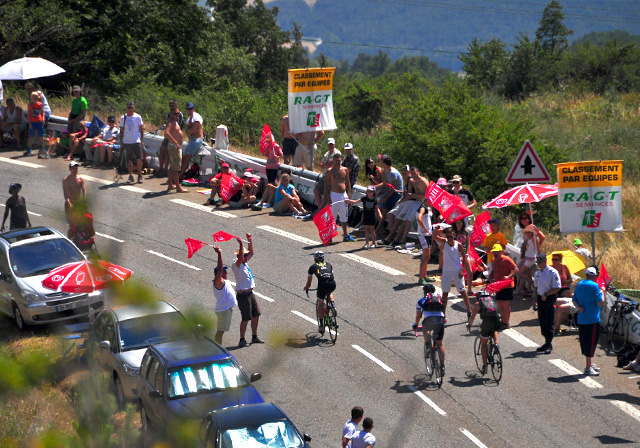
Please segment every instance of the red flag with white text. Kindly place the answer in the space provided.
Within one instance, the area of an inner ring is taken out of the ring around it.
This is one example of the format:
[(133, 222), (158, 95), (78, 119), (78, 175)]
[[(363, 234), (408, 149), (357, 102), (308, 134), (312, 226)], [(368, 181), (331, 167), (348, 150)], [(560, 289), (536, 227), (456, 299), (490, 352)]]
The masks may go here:
[(236, 239), (237, 237), (223, 231), (219, 231), (214, 234), (213, 235), (213, 239), (215, 243), (219, 242), (228, 241), (232, 239)]
[(612, 282), (612, 278), (609, 275), (603, 263), (602, 262), (599, 275), (596, 279), (596, 282), (599, 286), (603, 293), (604, 292), (605, 292), (607, 288), (610, 284)]
[(192, 257), (195, 253), (196, 252), (204, 246), (208, 244), (196, 239), (188, 238), (186, 238), (185, 241), (188, 251), (188, 258), (192, 258)]
[(456, 221), (460, 220), (472, 215), (472, 213), (461, 198), (442, 189), (433, 182), (431, 182), (428, 188), (425, 196), (430, 204), (440, 212), (447, 224), (451, 224)]
[(468, 256), (470, 263), (472, 272), (474, 272), (478, 271), (478, 266), (481, 260), (480, 257), (472, 246), (469, 246), (468, 252)]
[(262, 133), (260, 141), (260, 150), (263, 155), (267, 155), (267, 149), (272, 146), (275, 142), (272, 132), (268, 124), (265, 124)]
[(331, 211), (331, 206), (327, 206), (321, 210), (314, 215), (313, 219), (314, 223), (318, 229), (319, 235), (322, 242), (325, 246), (329, 244), (330, 240), (338, 235), (337, 225)]
[(241, 188), (245, 181), (232, 174), (224, 174), (223, 172), (221, 179), (220, 193), (219, 194), (226, 204), (228, 203), (231, 197), (233, 197)]
[(506, 288), (511, 287), (513, 280), (511, 279), (505, 279), (507, 280), (502, 280), (494, 282), (488, 285), (483, 289), (490, 294), (494, 294), (499, 291)]
[(476, 216), (474, 222), (474, 226), (470, 238), (470, 247), (474, 248), (482, 245), (486, 237), (491, 231), (490, 226), (488, 222), (490, 218), (490, 213), (486, 211)]

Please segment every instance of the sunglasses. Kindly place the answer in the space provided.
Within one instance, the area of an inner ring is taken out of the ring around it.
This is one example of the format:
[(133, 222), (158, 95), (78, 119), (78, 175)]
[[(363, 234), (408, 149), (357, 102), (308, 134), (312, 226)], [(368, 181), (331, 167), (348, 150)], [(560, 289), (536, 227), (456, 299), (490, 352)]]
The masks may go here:
[(459, 181), (452, 181), (453, 184), (458, 184), (461, 182)]
[(546, 259), (542, 260), (537, 260), (536, 262), (537, 264), (541, 263), (545, 263), (546, 261)]
[(524, 216), (519, 219), (521, 220), (530, 220), (530, 217), (526, 216)]
[(127, 106), (127, 109), (131, 110), (134, 109), (134, 106)]
[(561, 258), (552, 258), (552, 261), (561, 261)]

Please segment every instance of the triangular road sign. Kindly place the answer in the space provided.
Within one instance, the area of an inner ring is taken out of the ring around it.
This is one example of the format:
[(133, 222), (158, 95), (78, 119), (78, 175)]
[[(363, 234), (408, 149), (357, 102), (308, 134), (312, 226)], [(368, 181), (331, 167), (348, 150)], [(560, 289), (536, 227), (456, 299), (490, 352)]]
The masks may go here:
[(528, 183), (534, 182), (539, 183), (547, 182), (551, 180), (550, 175), (540, 160), (538, 155), (529, 141), (525, 141), (512, 166), (505, 180), (507, 184)]

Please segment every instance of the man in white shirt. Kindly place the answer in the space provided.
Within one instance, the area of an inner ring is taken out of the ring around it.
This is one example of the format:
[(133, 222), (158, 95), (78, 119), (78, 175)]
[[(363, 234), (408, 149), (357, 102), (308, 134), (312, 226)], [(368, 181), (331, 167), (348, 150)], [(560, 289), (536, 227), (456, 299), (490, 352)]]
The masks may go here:
[(120, 120), (120, 142), (121, 148), (125, 153), (128, 163), (128, 170), (129, 174), (128, 183), (134, 183), (133, 172), (133, 162), (136, 161), (136, 168), (138, 175), (137, 183), (142, 183), (142, 163), (144, 143), (144, 125), (141, 116), (135, 112), (135, 104), (131, 100), (127, 105), (127, 114), (122, 116)]
[(179, 178), (182, 180), (183, 175), (189, 167), (190, 160), (199, 150), (203, 143), (203, 117), (195, 111), (195, 106), (193, 102), (189, 102), (186, 106), (188, 117), (186, 123), (186, 131), (188, 138), (188, 143), (182, 154), (182, 167)]
[(342, 448), (352, 447), (351, 441), (358, 432), (358, 425), (362, 419), (364, 411), (361, 407), (354, 407), (351, 411), (351, 420), (345, 423), (343, 430)]
[(217, 253), (217, 264), (214, 269), (213, 292), (216, 299), (216, 303), (215, 310), (217, 318), (217, 328), (215, 336), (215, 341), (222, 345), (222, 338), (225, 331), (229, 331), (231, 323), (233, 307), (237, 305), (236, 293), (231, 284), (227, 279), (227, 273), (228, 267), (223, 264), (221, 251), (219, 247), (213, 246), (214, 251)]
[(575, 251), (573, 252), (583, 257), (587, 266), (591, 266), (593, 263), (592, 259), (592, 255), (588, 248), (582, 247), (582, 242), (579, 238), (575, 238), (573, 243), (576, 247)]
[(375, 436), (371, 432), (374, 426), (373, 421), (371, 418), (368, 417), (363, 420), (363, 429), (356, 434), (352, 440), (352, 448), (373, 448), (376, 441)]
[(551, 354), (552, 350), (552, 343), (554, 331), (555, 313), (555, 303), (557, 299), (557, 294), (561, 288), (561, 282), (559, 274), (557, 270), (547, 264), (547, 259), (546, 254), (542, 253), (536, 255), (536, 263), (539, 270), (535, 273), (534, 284), (537, 293), (538, 316), (542, 336), (545, 338), (545, 343), (535, 350), (547, 354)]

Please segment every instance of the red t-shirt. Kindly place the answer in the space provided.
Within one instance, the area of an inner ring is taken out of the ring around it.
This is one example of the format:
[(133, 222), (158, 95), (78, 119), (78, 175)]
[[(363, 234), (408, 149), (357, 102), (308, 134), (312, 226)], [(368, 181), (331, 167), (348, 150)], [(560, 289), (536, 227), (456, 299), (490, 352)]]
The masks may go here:
[[(512, 259), (504, 255), (503, 255), (500, 260), (494, 257), (492, 264), (492, 274), (494, 281), (498, 281), (503, 280), (506, 276), (510, 275), (512, 271), (516, 268), (516, 265)], [(514, 286), (513, 280), (509, 287), (513, 288)]]
[(28, 111), (29, 118), (31, 123), (44, 122), (44, 113), (42, 103), (39, 101), (35, 103), (29, 102)]

